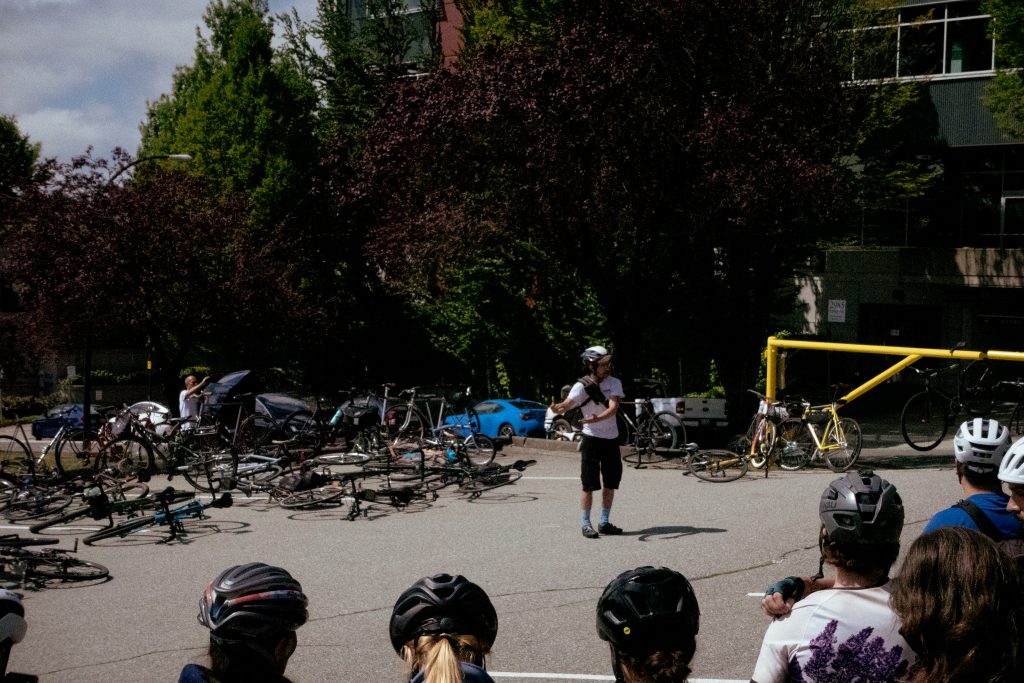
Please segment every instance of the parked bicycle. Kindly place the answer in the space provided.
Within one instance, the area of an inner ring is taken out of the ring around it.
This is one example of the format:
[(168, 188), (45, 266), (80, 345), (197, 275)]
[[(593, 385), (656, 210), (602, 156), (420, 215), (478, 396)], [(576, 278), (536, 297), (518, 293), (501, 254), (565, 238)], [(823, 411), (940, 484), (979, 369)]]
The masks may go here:
[(5, 574), (17, 577), (22, 587), (30, 582), (44, 584), (50, 581), (71, 582), (99, 580), (109, 577), (109, 569), (102, 565), (70, 556), (72, 552), (77, 552), (77, 539), (73, 550), (50, 548), (31, 550), (26, 546), (48, 545), (57, 544), (60, 539), (52, 538), (22, 538), (14, 534), (0, 536), (0, 562), (3, 566)]
[(1018, 379), (1000, 381), (996, 383), (996, 389), (1009, 388), (1015, 390), (1014, 407), (1009, 417), (1005, 423), (1012, 434), (1018, 435), (1024, 435), (1024, 378), (1016, 378)]
[(730, 444), (730, 449), (747, 455), (749, 466), (759, 469), (763, 467), (776, 446), (778, 427), (783, 421), (789, 418), (789, 410), (786, 402), (782, 400), (775, 400), (769, 401), (766, 396), (752, 389), (746, 391), (760, 398), (758, 409), (754, 414), (745, 434), (734, 437)]
[(138, 533), (147, 527), (160, 526), (168, 526), (169, 536), (160, 542), (169, 542), (174, 540), (187, 533), (183, 522), (188, 519), (205, 519), (205, 511), (210, 508), (226, 508), (232, 505), (231, 493), (224, 493), (207, 503), (194, 500), (174, 508), (169, 506), (175, 502), (177, 492), (171, 487), (156, 495), (156, 501), (161, 509), (155, 513), (134, 519), (130, 519), (87, 536), (82, 540), (85, 544), (90, 545), (100, 540), (116, 537), (123, 538), (131, 534)]
[(0, 435), (0, 473), (18, 476), (29, 475), (35, 477), (60, 478), (66, 476), (61, 467), (60, 453), (70, 460), (74, 454), (80, 453), (86, 444), (95, 440), (96, 433), (91, 431), (87, 440), (85, 430), (73, 427), (66, 418), (56, 433), (36, 456), (32, 451), (29, 438), (25, 431), (23, 422), (15, 421), (15, 435)]
[[(624, 434), (620, 433), (620, 439), (629, 445), (630, 450), (623, 458), (626, 462), (635, 463), (636, 468), (642, 468), (645, 457), (648, 463), (663, 460), (666, 455), (672, 455), (678, 444), (686, 442), (686, 431), (682, 421), (676, 413), (668, 411), (655, 411), (651, 400), (639, 398), (634, 401), (621, 401), (617, 415), (622, 417), (618, 427)], [(633, 412), (628, 409), (634, 407)]]
[(838, 410), (844, 402), (838, 400), (827, 404), (813, 405), (806, 401), (798, 402), (802, 409), (800, 417), (787, 419), (779, 425), (775, 450), (781, 466), (785, 469), (797, 469), (814, 460), (823, 460), (833, 472), (844, 472), (853, 466), (859, 457), (863, 443), (860, 425), (852, 418), (839, 416)]
[[(923, 370), (912, 366), (908, 369), (924, 380), (924, 389), (909, 398), (903, 408), (900, 420), (901, 432), (906, 443), (915, 450), (926, 451), (934, 449), (946, 437), (951, 425), (959, 423), (961, 414), (980, 416), (987, 414), (992, 408), (994, 401), (993, 396), (994, 376), (989, 364), (983, 360), (976, 360), (962, 368), (960, 361), (937, 369)], [(937, 387), (936, 379), (940, 374), (958, 371), (955, 391), (949, 392)]]

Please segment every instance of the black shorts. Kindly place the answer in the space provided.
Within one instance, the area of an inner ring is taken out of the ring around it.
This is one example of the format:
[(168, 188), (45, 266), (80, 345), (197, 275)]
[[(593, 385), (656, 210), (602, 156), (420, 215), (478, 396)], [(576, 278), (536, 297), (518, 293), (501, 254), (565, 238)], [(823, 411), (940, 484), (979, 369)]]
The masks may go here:
[(596, 491), (603, 488), (612, 489), (618, 489), (623, 471), (623, 467), (617, 439), (605, 439), (584, 435), (581, 444), (581, 479), (583, 491)]

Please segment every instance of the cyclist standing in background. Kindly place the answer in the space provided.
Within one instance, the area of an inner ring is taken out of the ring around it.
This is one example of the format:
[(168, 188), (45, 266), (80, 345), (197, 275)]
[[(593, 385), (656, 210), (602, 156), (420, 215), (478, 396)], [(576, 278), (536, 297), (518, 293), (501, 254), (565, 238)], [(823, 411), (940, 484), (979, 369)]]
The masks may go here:
[(1008, 429), (994, 420), (977, 417), (961, 424), (954, 438), (954, 453), (956, 461), (956, 473), (964, 494), (964, 499), (952, 506), (935, 514), (923, 530), (925, 534), (945, 526), (960, 526), (984, 533), (995, 541), (1017, 538), (1022, 534), (1021, 524), (1014, 513), (1006, 509), (1010, 497), (1002, 492), (1001, 483), (997, 475), (999, 466), (1010, 447), (1010, 437)]
[[(574, 384), (565, 400), (551, 407), (558, 414), (564, 414), (575, 407), (582, 410), (581, 476), (582, 488), (581, 499), (582, 533), (585, 538), (599, 538), (600, 534), (622, 534), (622, 529), (610, 523), (610, 515), (615, 493), (620, 483), (623, 470), (618, 441), (619, 433), (616, 417), (619, 403), (624, 397), (621, 381), (611, 375), (612, 354), (603, 346), (593, 346), (586, 349), (581, 355), (587, 374)], [(593, 493), (599, 489), (602, 494), (602, 507), (599, 525), (595, 531), (591, 521)]]
[(190, 418), (199, 416), (199, 393), (208, 382), (210, 377), (204, 377), (202, 381), (197, 383), (195, 375), (189, 375), (184, 379), (185, 389), (180, 392), (179, 399), (179, 417), (183, 420)]

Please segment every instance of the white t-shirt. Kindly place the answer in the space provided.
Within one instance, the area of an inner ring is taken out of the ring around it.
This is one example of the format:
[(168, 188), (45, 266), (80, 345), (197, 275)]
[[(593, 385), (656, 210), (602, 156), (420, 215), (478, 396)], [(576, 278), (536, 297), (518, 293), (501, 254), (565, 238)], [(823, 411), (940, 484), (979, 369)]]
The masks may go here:
[(187, 396), (187, 390), (182, 390), (179, 396), (179, 412), (182, 419), (198, 416), (199, 395), (195, 394), (191, 396)]
[(916, 656), (898, 631), (898, 619), (889, 606), (890, 583), (880, 587), (859, 589), (831, 589), (818, 591), (797, 602), (790, 614), (771, 623), (766, 632), (751, 680), (757, 683), (856, 681), (864, 683), (889, 683), (901, 677), (916, 660)]
[[(607, 407), (593, 400), (587, 401), (588, 396), (582, 383), (576, 382), (571, 389), (567, 398), (572, 401), (573, 406), (578, 407), (586, 401), (581, 410), (584, 418), (593, 417), (605, 411)], [(583, 424), (582, 430), (584, 435), (607, 439), (617, 439), (619, 434), (615, 417), (611, 417), (597, 422)], [(599, 387), (606, 398), (616, 397), (620, 400), (624, 398), (624, 394), (621, 383), (616, 377), (608, 376), (599, 383)]]

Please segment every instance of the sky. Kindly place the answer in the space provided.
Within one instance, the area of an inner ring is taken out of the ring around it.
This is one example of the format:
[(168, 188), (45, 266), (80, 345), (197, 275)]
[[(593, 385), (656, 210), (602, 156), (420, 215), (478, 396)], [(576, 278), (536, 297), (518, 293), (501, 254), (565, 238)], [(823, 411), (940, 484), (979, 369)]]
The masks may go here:
[[(175, 66), (193, 62), (197, 26), (205, 29), (201, 19), (210, 0), (0, 0), (0, 114), (14, 117), (22, 134), (42, 146), (41, 155), (67, 161), (93, 147), (93, 156), (109, 158), (115, 146), (134, 154), (140, 141), (139, 125), (145, 118), (147, 103), (170, 91)], [(304, 20), (314, 19), (316, 0), (269, 0), (272, 14), (289, 12), (293, 6)]]

